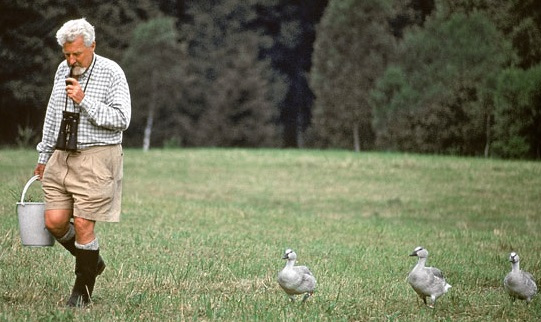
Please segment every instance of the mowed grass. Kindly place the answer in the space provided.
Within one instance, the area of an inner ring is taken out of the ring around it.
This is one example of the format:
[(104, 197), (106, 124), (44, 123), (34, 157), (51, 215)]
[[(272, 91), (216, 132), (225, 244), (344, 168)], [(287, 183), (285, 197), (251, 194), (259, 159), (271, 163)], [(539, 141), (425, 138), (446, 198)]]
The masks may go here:
[[(153, 150), (147, 153), (132, 149), (125, 149), (123, 210), (122, 221), (117, 224), (98, 223), (97, 228), (102, 254), (108, 266), (97, 280), (93, 305), (87, 309), (68, 309), (64, 307), (74, 279), (72, 258), (62, 247), (30, 248), (21, 246), (15, 204), (24, 184), (32, 174), (38, 156), (31, 150), (0, 150), (0, 321), (66, 320), (87, 321), (182, 321), (186, 320), (269, 321), (391, 321), (450, 320), (454, 321), (535, 320), (541, 318), (541, 298), (537, 297), (529, 306), (522, 301), (512, 303), (502, 287), (503, 278), (510, 271), (509, 252), (516, 251), (521, 257), (521, 267), (541, 278), (541, 163), (385, 153), (355, 153), (344, 151), (212, 149)], [(453, 288), (439, 299), (434, 310), (424, 307), (405, 279), (416, 261), (409, 253), (420, 244), (430, 251), (428, 264), (441, 268)], [(318, 280), (317, 292), (305, 303), (290, 303), (276, 282), (276, 274), (284, 265), (281, 255), (286, 248), (293, 248), (298, 254), (299, 264), (309, 266)], [(37, 182), (30, 191), (30, 198), (40, 199), (40, 190)]]

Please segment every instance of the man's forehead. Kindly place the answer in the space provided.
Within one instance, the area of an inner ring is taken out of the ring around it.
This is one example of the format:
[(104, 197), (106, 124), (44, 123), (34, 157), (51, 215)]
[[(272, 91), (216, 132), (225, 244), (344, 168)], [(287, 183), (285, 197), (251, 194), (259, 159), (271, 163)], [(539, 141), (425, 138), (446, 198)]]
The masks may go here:
[(63, 46), (62, 52), (66, 53), (78, 53), (83, 52), (86, 50), (92, 49), (92, 46), (87, 47), (82, 40), (83, 39), (77, 39), (71, 42), (66, 42)]
[(87, 48), (86, 47), (82, 48), (73, 48), (69, 47), (67, 48), (63, 48), (63, 53), (80, 53), (85, 52), (83, 51)]

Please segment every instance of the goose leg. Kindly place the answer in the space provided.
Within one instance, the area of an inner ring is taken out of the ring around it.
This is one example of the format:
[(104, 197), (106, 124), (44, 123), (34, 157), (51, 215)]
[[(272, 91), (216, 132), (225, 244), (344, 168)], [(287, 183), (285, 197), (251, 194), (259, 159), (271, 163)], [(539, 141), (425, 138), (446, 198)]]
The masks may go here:
[(432, 295), (430, 298), (431, 298), (431, 302), (432, 303), (428, 304), (428, 308), (429, 307), (433, 309), (434, 308), (436, 299), (435, 296)]
[(313, 293), (307, 292), (304, 296), (302, 300), (302, 302), (305, 302), (312, 294)]

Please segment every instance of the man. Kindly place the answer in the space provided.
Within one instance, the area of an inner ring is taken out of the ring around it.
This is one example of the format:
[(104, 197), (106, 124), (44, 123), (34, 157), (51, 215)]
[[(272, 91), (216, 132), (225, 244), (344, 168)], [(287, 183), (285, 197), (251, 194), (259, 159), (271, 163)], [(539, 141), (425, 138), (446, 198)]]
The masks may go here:
[(131, 103), (128, 85), (124, 73), (116, 62), (93, 53), (96, 46), (94, 28), (84, 18), (66, 22), (55, 34), (65, 58), (56, 71), (53, 88), (48, 104), (44, 123), (42, 140), (37, 146), (39, 157), (34, 173), (41, 178), (45, 199), (45, 225), (59, 243), (75, 256), (75, 272), (76, 278), (67, 306), (82, 307), (90, 303), (96, 277), (104, 271), (105, 264), (99, 253), (99, 243), (94, 231), (96, 221), (116, 222), (120, 220), (123, 169), (122, 132), (127, 129), (131, 116)]

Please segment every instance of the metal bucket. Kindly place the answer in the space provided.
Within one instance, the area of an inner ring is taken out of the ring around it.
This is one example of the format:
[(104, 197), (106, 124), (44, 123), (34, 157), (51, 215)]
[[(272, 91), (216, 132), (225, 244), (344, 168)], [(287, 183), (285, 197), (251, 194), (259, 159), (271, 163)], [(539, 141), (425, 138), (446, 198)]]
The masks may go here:
[(44, 202), (25, 202), (24, 199), (26, 193), (31, 184), (40, 177), (36, 175), (27, 182), (23, 190), (20, 202), (17, 202), (17, 209), (20, 235), (22, 243), (25, 246), (41, 247), (54, 245), (55, 239), (46, 228), (44, 216), (45, 206)]

